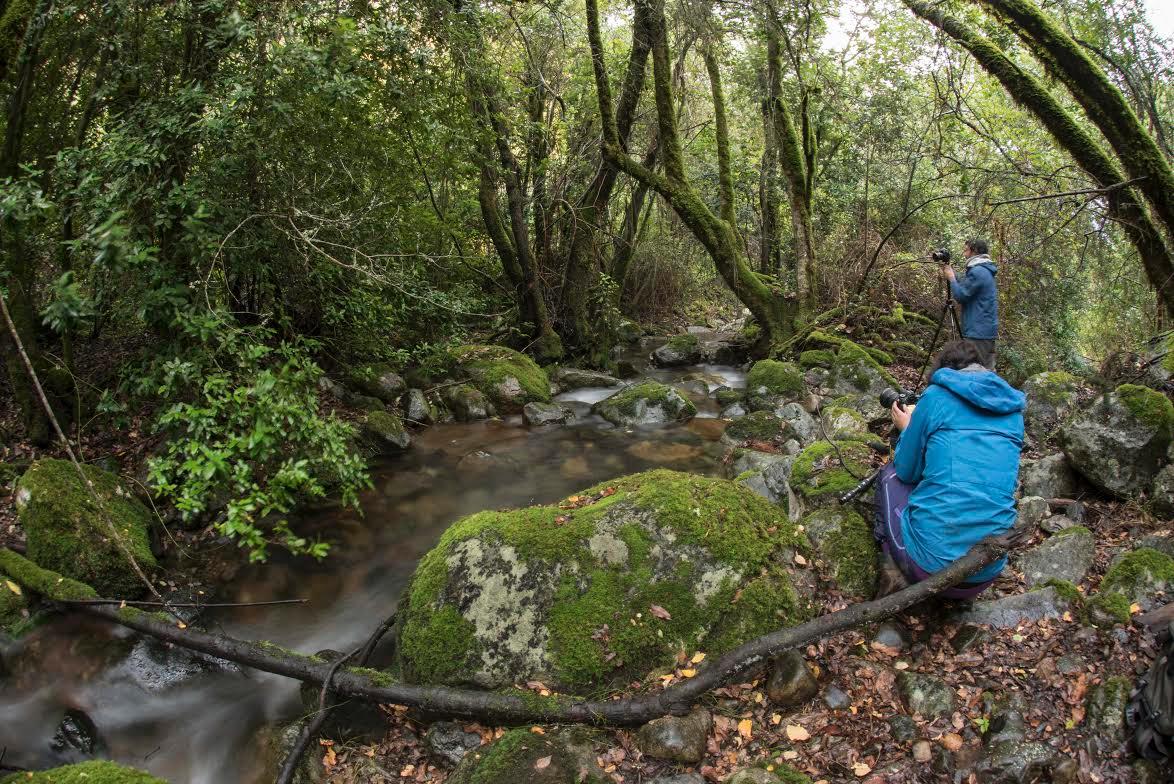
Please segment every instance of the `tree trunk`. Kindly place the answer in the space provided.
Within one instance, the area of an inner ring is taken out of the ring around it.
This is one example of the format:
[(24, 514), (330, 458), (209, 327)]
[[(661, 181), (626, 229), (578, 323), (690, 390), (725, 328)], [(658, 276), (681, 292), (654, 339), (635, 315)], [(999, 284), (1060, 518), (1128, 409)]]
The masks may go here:
[[(1115, 160), (1053, 96), (1039, 79), (1018, 66), (995, 44), (975, 31), (974, 27), (955, 18), (947, 16), (937, 7), (924, 0), (902, 0), (910, 10), (948, 34), (971, 53), (979, 64), (999, 81), (1015, 101), (1033, 113), (1065, 151), (1103, 188), (1125, 181), (1126, 176)], [(1138, 252), (1148, 279), (1165, 311), (1174, 317), (1174, 267), (1170, 250), (1145, 207), (1131, 188), (1114, 190), (1106, 199), (1110, 216), (1117, 221)]]

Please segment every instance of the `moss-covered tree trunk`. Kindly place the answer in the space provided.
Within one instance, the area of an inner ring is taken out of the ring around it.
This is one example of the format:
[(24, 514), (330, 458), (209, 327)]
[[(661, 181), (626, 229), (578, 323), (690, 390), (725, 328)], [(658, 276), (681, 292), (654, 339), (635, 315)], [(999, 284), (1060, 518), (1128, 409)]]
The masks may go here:
[[(973, 26), (945, 14), (938, 7), (924, 0), (902, 0), (910, 10), (948, 34), (971, 53), (979, 64), (999, 81), (1015, 101), (1033, 113), (1064, 150), (1102, 187), (1122, 182), (1126, 176), (1117, 162), (1053, 96), (1038, 78), (1019, 67), (994, 43), (977, 32)], [(1170, 249), (1139, 196), (1130, 188), (1114, 190), (1107, 198), (1109, 213), (1119, 224), (1137, 250), (1147, 276), (1166, 312), (1174, 318), (1174, 265)]]
[[(763, 154), (760, 162), (759, 183), (760, 232), (759, 247), (759, 269), (764, 275), (780, 276), (783, 267), (778, 218), (779, 212), (779, 188), (777, 140), (774, 131), (774, 106), (776, 98), (773, 92), (773, 85), (777, 84), (771, 72), (778, 60), (768, 56), (762, 80), (762, 89), (765, 95), (761, 103), (764, 144)], [(773, 42), (768, 38), (768, 50)]]
[[(755, 316), (762, 331), (755, 352), (765, 354), (792, 334), (795, 309), (793, 303), (765, 283), (747, 263), (735, 227), (728, 218), (732, 216), (732, 186), (728, 181), (728, 172), (723, 176), (721, 216), (714, 214), (699, 193), (687, 180), (673, 96), (671, 61), (669, 55), (663, 0), (637, 0), (637, 13), (647, 13), (651, 26), (654, 90), (659, 141), (664, 169), (663, 174), (650, 170), (628, 155), (620, 143), (603, 52), (597, 0), (587, 0), (588, 32), (603, 130), (603, 152), (620, 170), (655, 190), (673, 209), (689, 230), (708, 252), (724, 281)], [(719, 79), (712, 83), (719, 128), (725, 128), (724, 100)], [(729, 164), (729, 138), (719, 130), (719, 160)]]
[(1143, 178), (1138, 184), (1170, 238), (1174, 239), (1174, 171), (1155, 139), (1146, 129), (1123, 95), (1080, 45), (1030, 0), (971, 0), (1004, 21), (1044, 65), (1053, 76), (1066, 86), (1092, 123), (1099, 129), (1116, 153), (1130, 178)]

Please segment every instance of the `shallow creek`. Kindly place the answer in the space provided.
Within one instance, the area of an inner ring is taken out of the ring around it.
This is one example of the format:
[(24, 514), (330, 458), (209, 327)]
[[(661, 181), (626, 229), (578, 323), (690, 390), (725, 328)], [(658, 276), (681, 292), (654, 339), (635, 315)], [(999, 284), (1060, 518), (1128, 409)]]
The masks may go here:
[[(736, 368), (708, 365), (668, 370), (648, 368), (643, 375), (668, 383), (680, 383), (699, 407), (699, 416), (686, 425), (635, 431), (617, 429), (590, 413), (591, 404), (613, 393), (615, 389), (579, 389), (557, 397), (579, 415), (572, 425), (527, 429), (520, 417), (476, 423), (439, 425), (417, 434), (410, 452), (373, 468), (373, 489), (362, 497), (362, 516), (350, 509), (321, 512), (306, 519), (299, 528), (335, 543), (324, 563), (274, 556), (267, 565), (246, 567), (219, 591), (218, 600), (239, 602), (300, 598), (305, 604), (233, 609), (203, 616), (209, 628), (242, 638), (265, 639), (304, 652), (353, 649), (393, 609), (419, 558), (434, 545), (448, 525), (463, 515), (483, 510), (552, 502), (609, 478), (660, 466), (713, 475), (723, 450), (717, 442), (724, 428), (711, 394), (718, 386), (743, 387), (744, 375)], [(302, 711), (295, 681), (189, 655), (86, 618), (63, 617), (30, 634), (5, 656), (12, 671), (0, 679), (0, 745), (6, 764), (34, 768), (78, 760), (53, 745), (54, 730), (67, 710), (81, 711), (92, 719), (107, 756), (158, 775), (175, 784), (244, 784), (263, 780), (268, 753), (260, 739), (264, 727), (297, 718)], [(636, 357), (646, 365), (647, 344)]]

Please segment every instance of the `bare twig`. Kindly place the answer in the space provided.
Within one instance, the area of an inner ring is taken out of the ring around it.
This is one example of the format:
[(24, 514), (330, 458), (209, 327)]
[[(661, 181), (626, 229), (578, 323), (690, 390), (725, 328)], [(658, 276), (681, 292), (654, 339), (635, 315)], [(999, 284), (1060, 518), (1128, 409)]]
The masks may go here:
[(1147, 177), (1140, 177), (1098, 188), (1074, 190), (1051, 194), (1023, 197), (995, 202), (988, 202), (988, 206), (993, 207), (1002, 205), (1059, 198), (1081, 195), (1104, 195), (1138, 183)]

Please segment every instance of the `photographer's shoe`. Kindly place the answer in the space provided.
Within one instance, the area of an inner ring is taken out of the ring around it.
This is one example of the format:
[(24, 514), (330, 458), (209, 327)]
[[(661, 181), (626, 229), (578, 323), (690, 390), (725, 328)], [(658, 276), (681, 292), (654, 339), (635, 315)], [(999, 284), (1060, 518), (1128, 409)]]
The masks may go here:
[(909, 583), (904, 574), (890, 555), (882, 550), (878, 555), (877, 570), (877, 582), (874, 598), (878, 599), (908, 587)]

